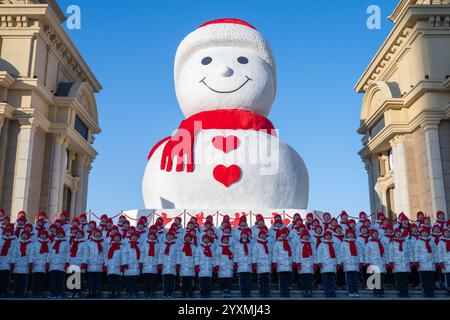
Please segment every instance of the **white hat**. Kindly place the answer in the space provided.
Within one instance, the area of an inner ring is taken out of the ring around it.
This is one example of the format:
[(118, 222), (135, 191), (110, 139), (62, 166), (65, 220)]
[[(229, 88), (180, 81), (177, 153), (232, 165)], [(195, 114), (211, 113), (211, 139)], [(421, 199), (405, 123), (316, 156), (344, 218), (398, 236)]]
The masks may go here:
[(174, 71), (176, 80), (183, 62), (188, 59), (191, 54), (197, 50), (213, 47), (237, 47), (253, 51), (269, 64), (275, 80), (276, 70), (274, 58), (270, 46), (261, 33), (256, 30), (252, 25), (242, 20), (231, 18), (226, 18), (209, 21), (203, 24), (197, 29), (189, 34), (183, 39), (178, 48), (176, 54)]

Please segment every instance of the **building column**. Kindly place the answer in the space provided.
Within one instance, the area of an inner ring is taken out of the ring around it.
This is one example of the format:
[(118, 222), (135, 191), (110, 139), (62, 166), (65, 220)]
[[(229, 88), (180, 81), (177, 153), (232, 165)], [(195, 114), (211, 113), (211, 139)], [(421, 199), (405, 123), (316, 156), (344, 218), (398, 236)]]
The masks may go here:
[(370, 157), (369, 157), (364, 160), (365, 166), (368, 176), (369, 192), (370, 204), (370, 208), (371, 212), (374, 212), (375, 208), (375, 186), (373, 172), (373, 167), (372, 162)]
[(1, 140), (2, 128), (3, 128), (5, 121), (6, 117), (4, 115), (0, 115), (0, 142)]
[(433, 212), (431, 214), (434, 218), (437, 211), (441, 210), (447, 213), (445, 192), (440, 147), (438, 125), (427, 125), (423, 127), (424, 130), (427, 156), (429, 179), (431, 187), (431, 196)]
[(394, 194), (395, 210), (396, 214), (403, 212), (410, 217), (411, 215), (410, 208), (409, 191), (407, 173), (407, 165), (405, 147), (405, 135), (398, 135), (391, 140), (390, 144), (392, 148), (393, 159), (393, 163), (394, 167), (393, 170), (395, 189)]
[(52, 156), (51, 174), (50, 189), (48, 212), (49, 215), (60, 213), (61, 209), (59, 205), (60, 193), (62, 196), (63, 190), (63, 184), (61, 184), (61, 177), (63, 174), (61, 171), (62, 164), (63, 146), (65, 138), (62, 134), (56, 134), (54, 137)]
[(15, 220), (17, 213), (23, 209), (27, 213), (29, 202), (29, 193), (32, 161), (35, 132), (37, 127), (36, 123), (34, 119), (20, 119), (20, 131), (18, 135), (15, 167), (14, 172), (14, 178), (11, 211), (11, 216), (12, 220)]
[(85, 185), (84, 183), (85, 179), (86, 163), (87, 157), (83, 155), (78, 155), (79, 159), (78, 160), (78, 164), (77, 168), (76, 175), (78, 178), (78, 186), (75, 199), (75, 215), (78, 215), (84, 213), (85, 211), (83, 203), (84, 195), (84, 191)]
[(81, 204), (82, 212), (86, 212), (87, 205), (88, 191), (88, 187), (89, 175), (92, 168), (92, 160), (88, 159), (87, 163), (86, 161), (85, 169), (83, 190), (83, 196)]

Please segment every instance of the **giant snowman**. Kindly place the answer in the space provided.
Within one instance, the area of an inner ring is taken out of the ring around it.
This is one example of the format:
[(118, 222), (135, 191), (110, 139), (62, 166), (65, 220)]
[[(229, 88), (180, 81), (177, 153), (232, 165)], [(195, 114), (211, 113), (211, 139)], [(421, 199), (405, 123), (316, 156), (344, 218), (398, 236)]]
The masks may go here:
[(207, 22), (185, 37), (177, 49), (174, 71), (176, 94), (181, 109), (186, 118), (172, 136), (162, 140), (155, 145), (149, 155), (142, 186), (144, 202), (147, 209), (184, 209), (203, 208), (226, 209), (236, 208), (257, 210), (273, 208), (296, 209), (306, 209), (308, 198), (308, 173), (303, 160), (293, 148), (279, 140), (279, 134), (268, 118), (276, 93), (276, 67), (270, 46), (259, 32), (247, 22), (236, 19), (220, 19)]

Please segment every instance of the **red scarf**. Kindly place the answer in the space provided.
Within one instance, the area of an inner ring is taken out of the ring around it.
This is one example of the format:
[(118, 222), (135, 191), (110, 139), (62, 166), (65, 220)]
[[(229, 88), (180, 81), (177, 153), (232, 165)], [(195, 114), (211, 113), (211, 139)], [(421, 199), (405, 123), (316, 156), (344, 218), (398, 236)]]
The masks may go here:
[[(172, 169), (174, 158), (178, 156), (178, 162), (175, 162), (176, 166), (176, 171), (180, 172), (184, 170), (184, 159), (186, 159), (186, 172), (193, 172), (194, 168), (194, 161), (193, 150), (195, 137), (199, 130), (219, 129), (242, 130), (257, 130), (255, 131), (265, 130), (272, 135), (276, 135), (273, 124), (266, 118), (259, 115), (253, 112), (245, 110), (226, 109), (224, 110), (216, 110), (200, 112), (182, 121), (177, 131), (174, 135), (163, 140), (153, 147), (148, 157), (149, 160), (158, 147), (166, 141), (168, 141), (163, 150), (161, 158), (160, 169), (170, 172)], [(177, 155), (176, 151), (179, 151)]]
[(333, 259), (336, 258), (335, 250), (333, 244), (333, 242), (325, 242), (328, 246), (330, 257), (331, 258)]
[(59, 254), (60, 244), (62, 242), (66, 240), (64, 239), (58, 239), (58, 237), (55, 241), (55, 242), (53, 246), (53, 250), (55, 250), (55, 253), (58, 254)]
[(137, 244), (138, 244), (137, 241), (130, 241), (130, 246), (133, 250), (134, 248), (136, 252), (136, 257), (139, 262), (140, 259), (140, 249)]
[(434, 238), (435, 243), (437, 246), (440, 240), (441, 236), (442, 235), (438, 234), (440, 235), (436, 234), (432, 234), (432, 235)]
[(265, 250), (265, 254), (268, 254), (269, 253), (268, 244), (267, 246), (268, 241), (258, 240), (258, 244), (259, 243), (263, 245)]
[(2, 248), (1, 252), (1, 256), (7, 256), (8, 253), (11, 246), (11, 245), (13, 238), (6, 238), (6, 239), (4, 238), (5, 241)]
[(366, 244), (367, 244), (369, 239), (369, 235), (360, 235), (360, 237), (364, 239), (365, 243)]
[(242, 242), (244, 250), (245, 256), (248, 256), (248, 243), (246, 242)]
[(341, 241), (343, 241), (344, 240), (344, 236), (343, 235), (335, 234), (334, 237), (335, 237)]
[(229, 248), (229, 245), (222, 245), (222, 253), (223, 255), (227, 255), (229, 258), (229, 260), (232, 260), (233, 259), (233, 255)]
[(432, 240), (428, 238), (429, 239), (426, 239), (420, 238), (420, 240), (424, 241), (426, 246), (427, 251), (428, 253), (432, 253), (432, 250), (430, 242)]
[(187, 256), (191, 257), (192, 255), (192, 250), (191, 243), (187, 241), (183, 243), (185, 244), (184, 245), (182, 251), (183, 252), (185, 253), (185, 256)]
[(393, 241), (397, 242), (399, 245), (399, 251), (402, 252), (403, 252), (403, 239), (394, 238)]
[(281, 239), (281, 240), (283, 243), (283, 249), (288, 252), (288, 256), (291, 257), (292, 255), (291, 248), (289, 243), (287, 239)]
[(149, 256), (150, 256), (154, 257), (155, 255), (155, 242), (151, 241), (148, 241), (149, 246), (148, 255)]
[(165, 242), (166, 247), (165, 248), (164, 253), (165, 255), (169, 255), (170, 254), (170, 250), (171, 246), (176, 242), (174, 241), (172, 242)]
[(76, 257), (77, 255), (79, 244), (79, 243), (83, 243), (85, 241), (80, 241), (76, 239), (74, 239), (74, 240), (71, 247), (71, 257)]
[(303, 243), (302, 254), (302, 258), (306, 259), (307, 258), (311, 257), (313, 253), (312, 252), (312, 247), (310, 242), (301, 242)]
[(103, 239), (93, 239), (92, 241), (96, 243), (97, 245), (98, 253), (102, 253), (103, 251), (103, 247), (102, 245)]
[(316, 239), (316, 250), (322, 241), (322, 237), (324, 236), (320, 235), (314, 235), (314, 236)]
[(115, 252), (116, 251), (120, 249), (120, 243), (116, 242), (113, 242), (110, 247), (108, 251), (108, 258), (110, 261), (113, 257)]
[(47, 253), (49, 252), (48, 241), (39, 241), (40, 244), (41, 242), (41, 247), (39, 253), (42, 254)]
[(207, 257), (212, 257), (212, 254), (210, 246), (206, 246), (202, 244), (202, 246), (204, 250), (204, 255)]
[(378, 244), (380, 256), (383, 257), (384, 255), (384, 248), (382, 244), (380, 239), (372, 239), (369, 241), (375, 242), (379, 243)]
[(355, 241), (347, 240), (344, 241), (350, 244), (349, 245), (351, 256), (356, 257), (357, 255), (357, 249)]
[(26, 255), (27, 245), (32, 241), (27, 241), (25, 242), (21, 241), (20, 244), (21, 257), (25, 257)]
[(446, 238), (442, 237), (441, 240), (445, 242), (446, 246), (446, 252), (450, 252), (450, 239), (448, 238)]

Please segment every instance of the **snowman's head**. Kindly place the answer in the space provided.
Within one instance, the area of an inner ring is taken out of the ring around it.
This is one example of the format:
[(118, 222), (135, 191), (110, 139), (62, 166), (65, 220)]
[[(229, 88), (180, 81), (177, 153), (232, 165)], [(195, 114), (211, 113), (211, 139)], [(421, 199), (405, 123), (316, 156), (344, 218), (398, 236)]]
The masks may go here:
[(175, 84), (177, 97), (182, 111), (187, 117), (203, 111), (222, 109), (235, 109), (248, 110), (263, 116), (268, 116), (275, 96), (276, 88), (276, 74), (274, 60), (269, 46), (260, 33), (247, 23), (236, 19), (221, 19), (206, 23), (186, 37), (179, 46), (175, 60)]

